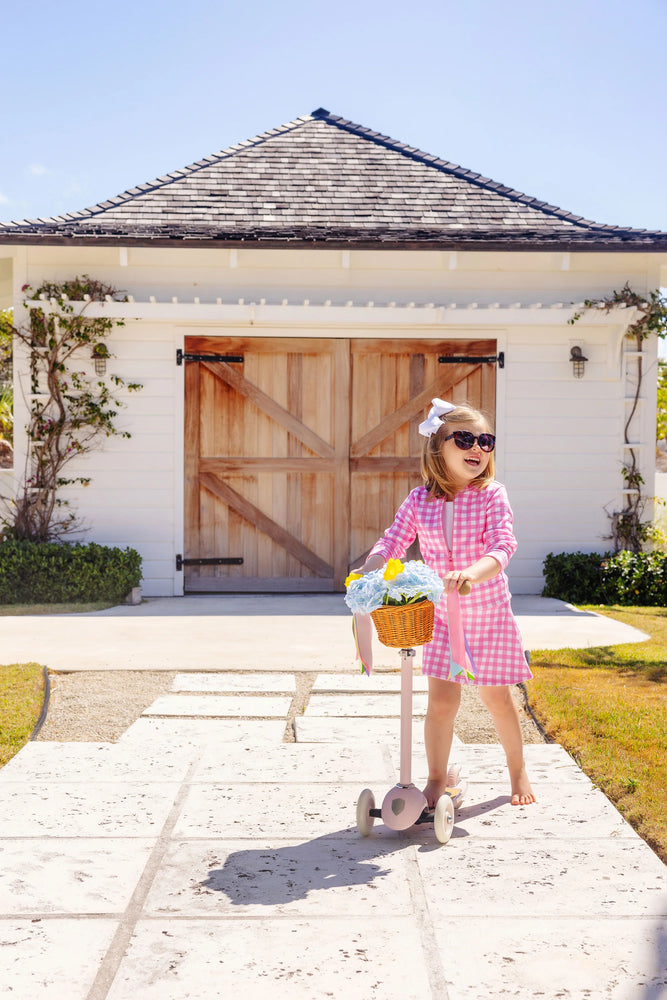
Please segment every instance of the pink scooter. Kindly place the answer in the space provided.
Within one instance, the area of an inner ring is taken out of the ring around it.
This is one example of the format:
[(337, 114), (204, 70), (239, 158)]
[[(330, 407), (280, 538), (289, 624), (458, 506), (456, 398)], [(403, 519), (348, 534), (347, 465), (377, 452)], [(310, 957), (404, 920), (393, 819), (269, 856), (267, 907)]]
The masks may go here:
[(435, 835), (440, 843), (446, 844), (451, 837), (454, 825), (455, 807), (460, 804), (467, 789), (467, 782), (460, 780), (460, 768), (454, 765), (449, 768), (447, 776), (447, 787), (438, 800), (434, 811), (429, 811), (425, 795), (411, 782), (412, 730), (412, 671), (411, 660), (415, 655), (415, 648), (404, 648), (400, 650), (401, 662), (401, 718), (400, 741), (400, 782), (385, 795), (381, 809), (375, 808), (375, 799), (372, 791), (367, 788), (362, 791), (357, 802), (356, 820), (359, 833), (365, 837), (369, 836), (376, 818), (381, 818), (386, 826), (397, 831), (405, 830), (414, 825), (433, 822)]

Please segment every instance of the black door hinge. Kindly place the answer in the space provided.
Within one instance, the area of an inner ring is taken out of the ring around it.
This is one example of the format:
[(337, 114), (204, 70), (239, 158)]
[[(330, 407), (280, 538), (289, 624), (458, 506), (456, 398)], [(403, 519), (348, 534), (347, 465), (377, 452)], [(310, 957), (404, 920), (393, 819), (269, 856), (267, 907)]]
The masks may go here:
[(177, 366), (181, 366), (184, 361), (197, 362), (207, 361), (212, 362), (237, 363), (244, 363), (244, 355), (230, 355), (200, 354), (186, 353), (181, 349), (177, 349), (176, 354), (176, 362)]
[(505, 361), (505, 353), (500, 351), (497, 355), (489, 356), (466, 356), (456, 355), (442, 356), (438, 357), (438, 363), (459, 363), (478, 364), (482, 363), (497, 364), (499, 368), (503, 369)]
[(181, 572), (184, 566), (193, 565), (242, 565), (245, 560), (240, 557), (225, 557), (203, 558), (194, 558), (184, 559), (181, 554), (176, 554), (176, 570)]

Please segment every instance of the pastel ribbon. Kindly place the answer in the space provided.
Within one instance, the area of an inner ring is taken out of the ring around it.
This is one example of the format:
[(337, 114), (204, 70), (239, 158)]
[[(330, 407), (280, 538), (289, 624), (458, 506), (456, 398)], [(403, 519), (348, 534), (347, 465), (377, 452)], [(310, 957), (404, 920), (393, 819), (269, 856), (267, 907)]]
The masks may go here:
[(418, 429), (421, 436), (429, 437), (435, 433), (445, 422), (440, 418), (456, 408), (454, 404), (434, 397), (427, 419), (421, 423)]
[(372, 668), (372, 620), (370, 614), (366, 614), (354, 613), (352, 624), (356, 648), (356, 658), (361, 661), (363, 672), (370, 676)]
[(446, 603), (450, 656), (450, 681), (462, 676), (469, 680), (476, 680), (476, 667), (464, 632), (461, 611), (459, 591), (455, 590), (448, 594)]

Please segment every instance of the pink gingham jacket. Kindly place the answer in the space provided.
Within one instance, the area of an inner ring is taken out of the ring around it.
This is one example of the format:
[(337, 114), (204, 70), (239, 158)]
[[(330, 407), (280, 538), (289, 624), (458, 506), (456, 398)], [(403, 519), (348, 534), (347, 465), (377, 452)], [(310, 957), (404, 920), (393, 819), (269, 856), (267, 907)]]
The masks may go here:
[[(512, 529), (513, 517), (505, 489), (500, 483), (493, 482), (483, 491), (470, 486), (453, 499), (452, 558), (450, 562), (443, 525), (444, 499), (430, 500), (424, 486), (412, 491), (399, 509), (393, 523), (371, 550), (372, 554), (381, 554), (385, 559), (401, 557), (418, 534), (423, 559), (441, 576), (451, 569), (465, 569), (483, 556), (492, 556), (501, 565), (501, 572), (490, 580), (474, 586), (470, 595), (460, 598), (460, 613), (468, 650), (475, 667), (474, 684), (493, 686), (519, 683), (532, 677), (524, 655), (522, 637), (511, 610), (509, 586), (504, 571), (517, 546)], [(469, 684), (463, 673), (453, 678), (450, 672), (451, 647), (449, 633), (447, 598), (443, 596), (435, 611), (433, 639), (423, 647), (422, 673), (436, 677)]]
[[(504, 572), (517, 546), (513, 531), (513, 516), (505, 487), (493, 480), (486, 489), (479, 490), (471, 485), (455, 496), (453, 503), (452, 563), (450, 563), (445, 542), (443, 523), (444, 499), (430, 499), (425, 487), (418, 487), (410, 493), (397, 512), (393, 523), (371, 550), (371, 554), (380, 554), (386, 559), (401, 558), (418, 534), (423, 560), (442, 576), (451, 569), (465, 569), (483, 556), (491, 556), (498, 561)], [(502, 572), (495, 577), (474, 587), (470, 595), (461, 601), (465, 618), (477, 609), (510, 605), (510, 596), (506, 574)], [(445, 599), (436, 610), (444, 615)]]

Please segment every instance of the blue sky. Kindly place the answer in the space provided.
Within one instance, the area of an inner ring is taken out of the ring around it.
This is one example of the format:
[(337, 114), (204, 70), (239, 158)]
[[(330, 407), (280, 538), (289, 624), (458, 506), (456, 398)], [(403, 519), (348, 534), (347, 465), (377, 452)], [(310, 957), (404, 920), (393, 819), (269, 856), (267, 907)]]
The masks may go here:
[(46, 216), (83, 208), (321, 106), (594, 221), (667, 231), (667, 130), (663, 127), (667, 95), (667, 0), (563, 0), (559, 2), (477, 0), (475, 4), (437, 0), (343, 0), (326, 4), (311, 0), (190, 0), (186, 5), (169, 0), (119, 0), (113, 4), (63, 0), (57, 4), (21, 0), (3, 11), (3, 146), (0, 161), (0, 219)]

